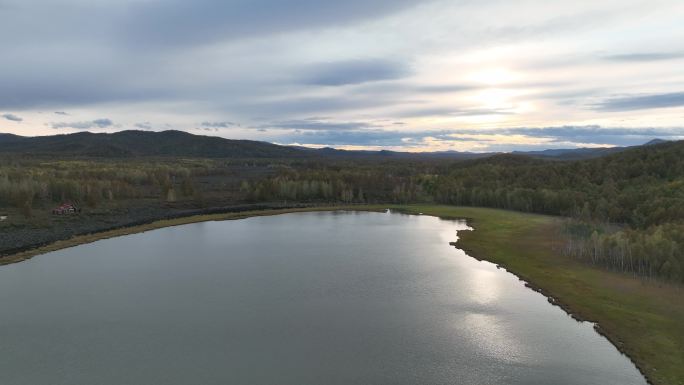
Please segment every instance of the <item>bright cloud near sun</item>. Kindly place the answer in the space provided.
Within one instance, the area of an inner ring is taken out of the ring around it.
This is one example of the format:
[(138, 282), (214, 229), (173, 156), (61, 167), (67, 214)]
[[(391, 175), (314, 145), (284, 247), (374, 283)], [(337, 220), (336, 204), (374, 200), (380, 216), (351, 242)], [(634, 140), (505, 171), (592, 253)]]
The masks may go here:
[(190, 3), (179, 0), (160, 1), (106, 0), (86, 4), (81, 0), (5, 0), (0, 3), (0, 42), (4, 50), (0, 67), (0, 131), (26, 135), (44, 135), (82, 131), (157, 130), (177, 129), (199, 134), (270, 141), (277, 143), (355, 149), (505, 151), (528, 149), (641, 144), (655, 137), (684, 140), (684, 2), (673, 0), (622, 0), (559, 2), (524, 0), (520, 2), (435, 0), (415, 1), (395, 0), (327, 2), (260, 0), (241, 2), (200, 0)]
[(490, 68), (475, 72), (467, 76), (465, 79), (486, 85), (493, 86), (509, 84), (521, 79), (521, 75), (509, 70), (505, 68)]

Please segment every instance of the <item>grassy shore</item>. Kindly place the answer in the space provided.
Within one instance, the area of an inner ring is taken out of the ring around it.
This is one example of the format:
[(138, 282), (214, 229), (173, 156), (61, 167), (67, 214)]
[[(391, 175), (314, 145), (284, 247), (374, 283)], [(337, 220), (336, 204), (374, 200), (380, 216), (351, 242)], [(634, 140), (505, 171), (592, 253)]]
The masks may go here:
[(659, 385), (672, 384), (684, 384), (684, 287), (643, 280), (593, 267), (558, 254), (558, 232), (561, 222), (559, 218), (492, 209), (443, 206), (401, 206), (396, 208), (409, 213), (420, 213), (446, 218), (467, 218), (476, 231), (459, 233), (458, 247), (467, 251), (471, 256), (498, 264), (527, 282), (534, 288), (555, 299), (556, 303), (578, 318), (596, 322), (598, 330), (608, 338), (623, 352), (631, 358), (651, 383)]
[(444, 218), (466, 218), (477, 231), (460, 232), (458, 246), (474, 257), (498, 264), (527, 282), (533, 289), (541, 291), (577, 318), (597, 322), (597, 329), (633, 360), (652, 384), (684, 384), (684, 291), (679, 286), (650, 282), (586, 265), (557, 254), (560, 218), (492, 209), (426, 205), (396, 206), (325, 207), (256, 211), (194, 216), (154, 222), (149, 224), (77, 237), (0, 259), (0, 264), (15, 263), (40, 254), (98, 240), (171, 226), (206, 221), (239, 219), (248, 217), (317, 210), (324, 211), (337, 209), (378, 210), (389, 208), (413, 214), (421, 213)]

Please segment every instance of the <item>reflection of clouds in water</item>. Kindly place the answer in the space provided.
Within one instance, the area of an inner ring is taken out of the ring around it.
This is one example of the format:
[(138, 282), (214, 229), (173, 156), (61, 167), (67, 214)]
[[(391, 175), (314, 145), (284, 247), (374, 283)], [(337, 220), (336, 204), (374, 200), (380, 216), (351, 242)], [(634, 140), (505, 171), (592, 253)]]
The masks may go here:
[(523, 344), (514, 337), (509, 331), (505, 324), (496, 315), (479, 313), (467, 313), (462, 319), (463, 324), (459, 327), (465, 330), (464, 335), (471, 340), (473, 346), (483, 353), (488, 356), (507, 363), (524, 363), (529, 361), (530, 357), (523, 349)]

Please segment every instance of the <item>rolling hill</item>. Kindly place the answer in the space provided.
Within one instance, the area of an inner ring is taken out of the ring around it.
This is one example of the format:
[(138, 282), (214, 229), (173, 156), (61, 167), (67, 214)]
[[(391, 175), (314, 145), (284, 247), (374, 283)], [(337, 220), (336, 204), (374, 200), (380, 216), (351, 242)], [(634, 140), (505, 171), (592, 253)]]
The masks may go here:
[(309, 155), (306, 151), (292, 147), (275, 145), (270, 143), (245, 140), (232, 140), (216, 137), (195, 135), (180, 131), (151, 132), (147, 131), (123, 131), (110, 134), (85, 132), (72, 134), (34, 137), (25, 137), (8, 134), (0, 134), (0, 153), (94, 157), (147, 157), (151, 156), (170, 157), (249, 158), (305, 157)]
[[(212, 158), (356, 158), (409, 159), (473, 159), (484, 158), (497, 154), (448, 151), (443, 152), (417, 153), (386, 151), (349, 151), (330, 148), (315, 149), (303, 147), (278, 145), (266, 142), (247, 140), (235, 140), (212, 136), (195, 135), (182, 131), (169, 130), (161, 132), (129, 130), (113, 133), (99, 133), (83, 132), (50, 136), (25, 137), (11, 134), (0, 133), (0, 154), (17, 154), (39, 156), (121, 158), (140, 157), (189, 157)], [(599, 157), (620, 152), (630, 147), (614, 147), (608, 148), (552, 149), (540, 151), (514, 152), (514, 154), (538, 158), (565, 160), (586, 159)], [(656, 139), (644, 145), (658, 144), (665, 141)]]

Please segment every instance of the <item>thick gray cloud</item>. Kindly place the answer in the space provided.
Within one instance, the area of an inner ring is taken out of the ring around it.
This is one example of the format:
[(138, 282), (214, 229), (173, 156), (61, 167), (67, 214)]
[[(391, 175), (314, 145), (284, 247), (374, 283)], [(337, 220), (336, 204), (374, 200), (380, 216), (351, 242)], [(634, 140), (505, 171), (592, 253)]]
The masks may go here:
[(29, 73), (21, 73), (21, 64), (11, 67), (13, 59), (9, 58), (0, 65), (0, 71), (4, 67), (18, 75), (12, 77), (7, 75), (7, 70), (3, 71), (5, 78), (0, 73), (0, 104), (0, 108), (14, 108), (25, 109), (45, 107), (84, 106), (107, 102), (139, 102), (151, 100), (161, 100), (171, 97), (175, 94), (162, 85), (149, 87), (139, 84), (131, 84), (123, 79), (125, 73), (116, 71), (108, 76), (99, 72), (103, 69), (84, 68), (82, 72), (77, 69), (85, 63), (77, 63), (75, 58), (72, 68), (68, 64), (54, 63), (56, 67), (50, 70), (55, 76), (48, 76), (44, 74), (31, 77)]
[(628, 96), (611, 98), (603, 101), (595, 105), (594, 108), (604, 111), (624, 111), (648, 109), (674, 107), (684, 106), (684, 92), (676, 92), (674, 93), (647, 95)]
[[(20, 42), (37, 40), (50, 41), (69, 40), (105, 42), (129, 48), (141, 47), (152, 49), (210, 43), (216, 41), (255, 37), (267, 35), (343, 25), (375, 18), (399, 11), (427, 1), (401, 0), (353, 0), (330, 2), (314, 0), (197, 0), (190, 2), (182, 0), (156, 0), (142, 1), (130, 0), (87, 2), (80, 0), (34, 0), (30, 2), (18, 0), (9, 0), (4, 3), (0, 32), (14, 32), (13, 37)], [(17, 34), (20, 25), (29, 26)]]
[[(228, 0), (168, 1), (154, 0), (142, 2), (133, 0), (90, 2), (78, 0), (64, 0), (57, 2), (38, 0), (29, 2), (11, 0), (4, 3), (6, 11), (0, 12), (0, 43), (3, 47), (3, 59), (0, 63), (0, 108), (22, 109), (69, 106), (81, 106), (112, 102), (125, 103), (209, 99), (221, 102), (215, 95), (228, 98), (249, 93), (262, 96), (264, 91), (249, 78), (260, 79), (266, 71), (306, 72), (313, 64), (299, 62), (295, 68), (284, 68), (277, 60), (259, 64), (248, 58), (244, 69), (236, 68), (235, 57), (223, 57), (216, 52), (205, 53), (207, 61), (199, 63), (193, 55), (205, 45), (223, 42), (238, 44), (276, 34), (279, 38), (292, 33), (345, 26), (386, 16), (416, 6), (422, 2), (403, 0), (390, 0), (326, 2), (310, 0)], [(223, 61), (230, 74), (226, 76), (212, 65)], [(183, 82), (186, 68), (192, 68), (193, 83)], [(376, 75), (385, 78), (391, 75), (388, 68), (378, 68)], [(361, 75), (350, 68), (347, 75), (358, 79)], [(214, 76), (225, 78), (224, 82), (215, 82)], [(255, 49), (250, 55), (264, 55)], [(264, 79), (272, 85), (276, 83), (275, 79)], [(236, 87), (239, 82), (246, 83), (241, 87)]]
[(307, 69), (307, 73), (303, 79), (306, 84), (329, 86), (335, 86), (355, 84), (384, 80), (397, 79), (408, 76), (411, 72), (406, 63), (379, 59), (373, 60), (357, 60), (317, 64)]
[(136, 45), (155, 46), (195, 44), (221, 40), (260, 36), (301, 30), (344, 25), (348, 23), (362, 21), (395, 12), (422, 2), (411, 0), (356, 0), (334, 1), (306, 0), (198, 0), (190, 2), (182, 0), (154, 0), (133, 4), (122, 21), (122, 32), (125, 32), (129, 42)]
[(24, 120), (20, 117), (16, 115), (9, 113), (5, 113), (7, 114), (0, 115), (7, 120), (18, 122), (20, 122)]
[(113, 121), (109, 119), (105, 118), (101, 118), (90, 121), (72, 122), (57, 122), (51, 124), (52, 128), (57, 129), (67, 128), (78, 129), (108, 128), (114, 125)]

